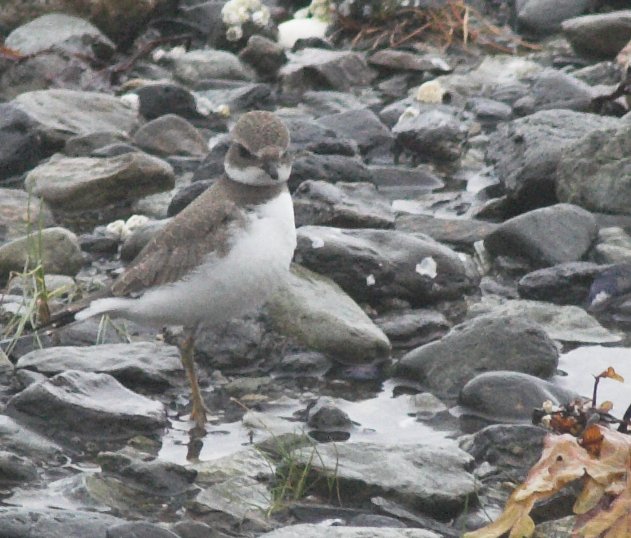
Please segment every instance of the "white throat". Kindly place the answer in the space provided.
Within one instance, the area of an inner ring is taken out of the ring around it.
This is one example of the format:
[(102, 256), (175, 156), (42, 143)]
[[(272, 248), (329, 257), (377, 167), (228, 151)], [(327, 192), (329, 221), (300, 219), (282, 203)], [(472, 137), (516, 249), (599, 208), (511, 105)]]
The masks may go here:
[(292, 168), (290, 164), (282, 165), (278, 167), (278, 179), (271, 178), (264, 170), (256, 166), (251, 166), (244, 168), (233, 166), (227, 158), (224, 164), (224, 168), (227, 175), (231, 180), (248, 185), (257, 186), (268, 186), (286, 182), (289, 178)]

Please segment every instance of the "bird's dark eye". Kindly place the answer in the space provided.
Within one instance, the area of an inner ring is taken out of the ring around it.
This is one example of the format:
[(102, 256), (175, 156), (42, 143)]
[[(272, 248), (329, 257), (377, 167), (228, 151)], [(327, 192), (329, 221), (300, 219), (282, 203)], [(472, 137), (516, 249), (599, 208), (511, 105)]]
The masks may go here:
[(239, 144), (238, 148), (239, 154), (242, 158), (249, 159), (253, 158), (253, 154), (249, 151), (243, 146)]

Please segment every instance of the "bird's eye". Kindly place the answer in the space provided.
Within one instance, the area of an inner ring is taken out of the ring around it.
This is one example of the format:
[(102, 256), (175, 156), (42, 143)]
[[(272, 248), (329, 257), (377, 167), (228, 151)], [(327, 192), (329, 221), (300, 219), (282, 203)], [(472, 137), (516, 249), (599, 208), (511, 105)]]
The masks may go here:
[(244, 147), (244, 146), (240, 145), (238, 146), (239, 154), (242, 158), (249, 159), (253, 158), (253, 154), (249, 151)]

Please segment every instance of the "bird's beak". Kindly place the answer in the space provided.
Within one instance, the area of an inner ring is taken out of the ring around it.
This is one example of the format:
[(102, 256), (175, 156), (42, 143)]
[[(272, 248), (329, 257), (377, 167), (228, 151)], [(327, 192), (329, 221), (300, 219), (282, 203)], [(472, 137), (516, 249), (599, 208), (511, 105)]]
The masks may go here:
[(262, 168), (272, 179), (277, 180), (279, 179), (278, 168), (278, 163), (276, 162), (268, 161), (264, 161), (262, 165)]

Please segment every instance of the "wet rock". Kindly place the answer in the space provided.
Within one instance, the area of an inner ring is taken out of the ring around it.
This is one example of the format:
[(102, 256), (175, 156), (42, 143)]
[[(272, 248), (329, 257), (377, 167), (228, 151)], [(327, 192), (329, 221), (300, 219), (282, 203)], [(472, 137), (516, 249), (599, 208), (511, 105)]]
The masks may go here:
[(424, 194), (444, 186), (444, 182), (423, 164), (414, 168), (399, 166), (372, 166), (369, 168), (371, 176), (371, 180), (377, 187), (380, 192), (392, 200), (400, 198), (403, 199), (412, 199), (420, 194)]
[(159, 389), (169, 385), (174, 373), (179, 377), (179, 372), (182, 368), (179, 358), (179, 353), (176, 347), (148, 342), (138, 342), (129, 344), (106, 344), (88, 347), (64, 346), (35, 350), (21, 357), (16, 364), (16, 369), (25, 368), (49, 375), (54, 375), (69, 370), (79, 370), (85, 372), (105, 373), (110, 375), (129, 388), (141, 387)]
[(30, 430), (19, 424), (9, 416), (4, 415), (0, 415), (0, 440), (4, 449), (28, 458), (33, 461), (38, 462), (45, 462), (49, 464), (55, 461), (61, 461), (63, 457), (62, 448), (58, 445), (46, 438)]
[(134, 142), (142, 149), (150, 153), (160, 156), (178, 155), (201, 156), (205, 155), (208, 150), (207, 143), (198, 131), (188, 121), (176, 114), (165, 114), (143, 125), (134, 135)]
[(614, 58), (631, 38), (631, 10), (622, 10), (573, 18), (563, 22), (562, 26), (563, 34), (577, 52), (586, 56), (605, 58)]
[(368, 108), (377, 109), (382, 105), (381, 100), (377, 97), (371, 91), (367, 89), (359, 95), (345, 91), (333, 91), (321, 90), (307, 91), (301, 96), (300, 103), (300, 110), (316, 118), (323, 116), (356, 110), (360, 110)]
[(279, 45), (271, 40), (259, 35), (252, 35), (248, 40), (247, 45), (243, 48), (239, 54), (239, 58), (244, 62), (250, 65), (263, 80), (274, 78), (280, 68), (287, 62), (287, 56), (284, 49)]
[(382, 152), (389, 151), (393, 143), (393, 137), (388, 128), (383, 124), (375, 113), (368, 109), (363, 109), (344, 112), (320, 117), (317, 121), (327, 128), (342, 136), (356, 141), (362, 153), (365, 154), (378, 149)]
[(45, 150), (42, 143), (38, 124), (27, 114), (12, 104), (3, 102), (0, 106), (0, 179), (19, 174), (33, 167), (39, 160), (45, 156)]
[(73, 211), (100, 208), (112, 204), (171, 189), (175, 183), (174, 173), (170, 165), (161, 159), (140, 152), (136, 152), (108, 158), (94, 158), (84, 157), (74, 158), (57, 156), (32, 170), (27, 176), (25, 182), (27, 189), (44, 199), (54, 209), (60, 211)]
[(485, 318), (487, 314), (492, 317), (513, 316), (519, 316), (540, 324), (550, 338), (566, 342), (597, 343), (612, 343), (620, 341), (620, 336), (604, 328), (582, 308), (575, 306), (562, 306), (540, 301), (514, 300), (498, 301), (486, 296), (482, 301), (471, 306), (468, 312), (468, 316), (481, 316)]
[(595, 276), (602, 272), (602, 267), (597, 264), (589, 262), (568, 262), (528, 273), (518, 281), (518, 291), (521, 298), (534, 300), (545, 301), (563, 305), (572, 304), (581, 306), (586, 303), (590, 287)]
[(558, 179), (556, 190), (559, 200), (577, 204), (591, 210), (606, 213), (631, 214), (631, 176), (628, 172), (628, 168), (631, 163), (631, 122), (624, 122), (617, 128), (599, 130), (586, 133), (585, 137), (566, 147), (560, 159), (557, 173)]
[(128, 522), (110, 527), (107, 531), (106, 538), (178, 538), (179, 535), (161, 526), (146, 522)]
[(30, 231), (37, 229), (41, 226), (45, 228), (54, 225), (52, 214), (46, 205), (38, 198), (29, 194), (22, 190), (0, 188), (0, 242), (12, 240), (25, 235)]
[(547, 69), (535, 75), (533, 84), (527, 96), (517, 100), (513, 104), (513, 108), (518, 115), (528, 115), (540, 110), (559, 109), (567, 109), (582, 112), (589, 112), (595, 95), (593, 89), (587, 84), (568, 74), (551, 69)]
[(301, 183), (294, 193), (293, 197), (296, 226), (311, 224), (336, 226), (348, 228), (392, 228), (394, 224), (394, 215), (389, 202), (379, 194), (374, 185), (370, 183), (348, 183), (340, 182), (334, 185), (324, 181), (314, 181), (306, 180)]
[(153, 83), (144, 86), (134, 92), (138, 95), (139, 101), (139, 113), (148, 120), (155, 119), (166, 114), (176, 114), (181, 117), (189, 119), (199, 117), (195, 97), (190, 91), (183, 87), (172, 83)]
[(580, 15), (587, 10), (590, 5), (589, 0), (561, 0), (552, 5), (545, 0), (524, 0), (518, 9), (517, 20), (521, 30), (522, 29), (535, 34), (548, 34), (557, 32), (561, 27), (561, 23), (565, 20)]
[(269, 84), (257, 83), (239, 83), (228, 81), (221, 80), (217, 81), (209, 81), (203, 84), (203, 88), (196, 92), (202, 102), (212, 111), (221, 106), (227, 106), (232, 113), (242, 111), (246, 111), (258, 108), (266, 109), (270, 107), (270, 103), (273, 102), (271, 88)]
[(294, 265), (287, 286), (277, 292), (269, 302), (268, 307), (272, 324), (281, 333), (293, 336), (310, 348), (324, 353), (341, 362), (364, 363), (389, 355), (390, 345), (386, 336), (368, 317), (355, 302), (331, 281), (304, 268)]
[(211, 526), (201, 522), (192, 520), (183, 520), (176, 522), (173, 526), (173, 531), (176, 532), (179, 538), (232, 538), (228, 535)]
[(447, 444), (440, 446), (419, 444), (413, 445), (387, 445), (359, 442), (360, 443), (330, 445), (321, 443), (317, 448), (318, 457), (313, 457), (313, 448), (305, 448), (295, 452), (298, 465), (310, 464), (313, 474), (329, 476), (334, 468), (343, 501), (349, 494), (357, 504), (376, 495), (382, 495), (402, 502), (408, 506), (442, 519), (448, 518), (462, 508), (467, 497), (475, 488), (473, 477), (467, 470), (472, 462), (470, 456), (453, 445)]
[(631, 293), (631, 264), (628, 262), (623, 262), (609, 267), (605, 267), (594, 279), (590, 288), (587, 303), (590, 311), (595, 312), (599, 312), (623, 303), (628, 299), (628, 294)]
[(342, 91), (347, 91), (352, 87), (368, 85), (374, 78), (375, 73), (369, 68), (363, 55), (356, 52), (327, 50), (316, 48), (305, 48), (291, 55), (288, 63), (282, 67), (279, 73), (283, 92), (287, 94), (301, 94), (309, 90), (317, 90), (330, 89)]
[(619, 227), (611, 227), (609, 228), (600, 228), (598, 235), (598, 240), (592, 251), (592, 256), (597, 262), (605, 264), (620, 263), (627, 261), (631, 261), (631, 236)]
[(209, 79), (248, 80), (251, 78), (241, 61), (233, 54), (226, 51), (214, 49), (199, 49), (189, 51), (177, 57), (173, 62), (174, 77), (183, 83), (194, 87), (202, 81)]
[(484, 244), (489, 253), (494, 256), (502, 255), (525, 258), (535, 266), (544, 267), (561, 263), (580, 260), (588, 251), (597, 235), (597, 227), (595, 219), (589, 212), (577, 206), (568, 204), (557, 204), (550, 207), (535, 209), (504, 222), (484, 239)]
[(318, 401), (313, 408), (310, 409), (307, 421), (308, 427), (321, 432), (330, 432), (349, 431), (352, 426), (352, 422), (348, 414), (336, 406), (334, 402), (324, 398), (322, 401)]
[(299, 538), (307, 536), (311, 538), (365, 538), (369, 536), (371, 538), (439, 538), (440, 535), (428, 530), (374, 527), (355, 527), (333, 526), (326, 526), (314, 524), (298, 524), (281, 528), (265, 534), (260, 538)]
[(390, 230), (345, 230), (336, 228), (313, 226), (303, 226), (298, 231), (298, 244), (295, 259), (307, 267), (330, 277), (357, 301), (374, 303), (395, 297), (408, 301), (413, 305), (423, 305), (428, 301), (458, 297), (473, 284), (466, 274), (464, 264), (455, 252), (427, 237), (420, 237)]
[(505, 186), (510, 205), (520, 211), (551, 204), (556, 202), (556, 167), (570, 145), (589, 132), (617, 125), (619, 120), (590, 114), (566, 110), (545, 110), (498, 126), (498, 130), (491, 135), (486, 157), (495, 165), (495, 172)]
[(392, 129), (392, 133), (396, 136), (397, 143), (409, 150), (423, 160), (450, 161), (456, 160), (460, 157), (463, 144), (467, 134), (467, 128), (463, 124), (462, 120), (457, 117), (455, 110), (445, 109), (432, 109), (417, 113), (403, 114)]
[[(75, 234), (64, 228), (55, 227), (45, 229), (17, 239), (0, 246), (0, 280), (6, 278), (11, 271), (22, 272), (28, 263), (28, 268), (33, 269), (41, 261), (47, 272), (73, 276), (77, 273), (83, 264), (83, 259), (78, 240)], [(39, 250), (41, 245), (41, 251), (36, 256), (32, 256), (33, 252)]]
[(96, 92), (88, 92), (60, 89), (34, 91), (20, 94), (11, 102), (17, 106), (42, 125), (43, 132), (49, 139), (64, 141), (73, 136), (105, 131), (129, 134), (137, 124), (136, 113), (116, 97)]
[(119, 518), (106, 514), (82, 511), (51, 509), (31, 509), (19, 507), (0, 508), (0, 535), (8, 537), (23, 538), (72, 538), (105, 537), (107, 529), (124, 521)]
[(483, 125), (488, 126), (493, 126), (499, 122), (509, 120), (512, 116), (513, 112), (511, 106), (496, 100), (480, 97), (476, 97), (467, 101), (466, 110), (470, 110)]
[(369, 57), (368, 63), (374, 66), (391, 70), (405, 70), (419, 72), (430, 72), (443, 74), (452, 70), (446, 61), (439, 57), (430, 55), (423, 55), (401, 50), (389, 49), (385, 49), (376, 52)]
[(411, 402), (418, 421), (428, 422), (431, 421), (440, 415), (448, 412), (448, 408), (442, 401), (432, 394), (427, 392), (414, 395), (411, 399)]
[(69, 138), (66, 142), (64, 148), (64, 154), (70, 157), (75, 157), (94, 156), (94, 153), (105, 148), (105, 147), (127, 142), (127, 137), (119, 133), (105, 131), (103, 132), (96, 132), (85, 135), (80, 135)]
[(294, 160), (291, 175), (289, 181), (289, 187), (293, 190), (305, 180), (314, 180), (327, 181), (331, 183), (344, 182), (370, 182), (371, 176), (369, 169), (363, 163), (360, 159), (341, 155), (319, 155), (307, 153), (299, 156)]
[(22, 457), (5, 450), (0, 450), (0, 484), (6, 486), (7, 484), (25, 482), (31, 481), (37, 478), (38, 474), (37, 468), (35, 464), (26, 458)]
[(116, 45), (96, 27), (87, 21), (77, 17), (60, 13), (51, 13), (37, 18), (13, 30), (7, 37), (4, 45), (25, 55), (34, 54), (54, 47), (58, 47), (68, 52), (79, 54), (90, 54), (101, 59), (108, 59), (113, 53)]
[(419, 309), (390, 312), (378, 317), (375, 322), (386, 334), (395, 349), (409, 349), (420, 346), (442, 337), (449, 331), (451, 324), (441, 312), (427, 309)]
[(7, 413), (18, 420), (67, 442), (69, 431), (84, 438), (113, 441), (143, 433), (152, 433), (166, 425), (166, 417), (162, 404), (139, 395), (125, 388), (112, 377), (106, 374), (88, 373), (70, 370), (45, 381), (31, 385), (10, 399), (7, 405)]
[(464, 409), (463, 413), (467, 415), (471, 414), (490, 422), (528, 422), (532, 420), (533, 409), (541, 407), (544, 401), (549, 400), (555, 405), (565, 404), (574, 400), (578, 396), (575, 392), (566, 390), (540, 378), (520, 372), (497, 371), (483, 373), (470, 380), (461, 390), (458, 401)]
[(413, 350), (402, 357), (395, 367), (396, 375), (414, 379), (429, 387), (432, 392), (439, 396), (455, 398), (462, 387), (479, 373), (491, 370), (507, 369), (543, 377), (550, 377), (556, 370), (559, 354), (554, 342), (550, 339), (542, 327), (529, 320), (525, 320), (518, 317), (497, 314), (483, 319), (477, 318), (456, 326), (440, 340), (425, 345)]

